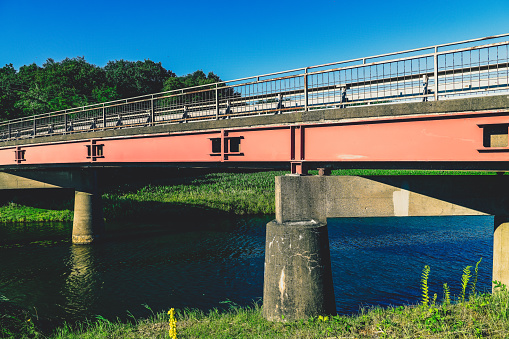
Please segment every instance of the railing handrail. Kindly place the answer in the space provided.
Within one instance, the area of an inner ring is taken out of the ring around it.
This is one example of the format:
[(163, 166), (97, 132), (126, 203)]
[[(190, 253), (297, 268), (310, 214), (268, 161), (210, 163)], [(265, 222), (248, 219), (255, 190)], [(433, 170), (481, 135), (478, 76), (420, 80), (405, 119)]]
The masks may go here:
[[(257, 79), (252, 83), (272, 81), (277, 79), (272, 78), (264, 79), (260, 79), (274, 76), (304, 71), (304, 73), (291, 75), (297, 77), (333, 71), (330, 69), (320, 71), (308, 72), (308, 70), (363, 61), (361, 65), (351, 65), (339, 69), (375, 65), (385, 63), (408, 60), (463, 51), (471, 49), (479, 49), (493, 45), (509, 44), (509, 40), (493, 44), (476, 46), (438, 52), (439, 48), (458, 45), (475, 42), (496, 39), (505, 37), (509, 37), (509, 33), (502, 34), (447, 43), (382, 54), (317, 65), (304, 67), (252, 76), (189, 87), (173, 90), (160, 92), (104, 102), (44, 113), (36, 115), (26, 116), (15, 119), (0, 122), (0, 126), (20, 122), (48, 117), (52, 117), (87, 110), (110, 107), (138, 100), (158, 99), (162, 96), (166, 97), (175, 95), (186, 94), (186, 91), (203, 88), (212, 89), (216, 88), (218, 90), (245, 85), (246, 83), (234, 84), (242, 81)], [(391, 56), (406, 54), (427, 50), (434, 50), (433, 52), (396, 59), (385, 60), (366, 63), (366, 61)], [(225, 87), (218, 87), (223, 84)]]

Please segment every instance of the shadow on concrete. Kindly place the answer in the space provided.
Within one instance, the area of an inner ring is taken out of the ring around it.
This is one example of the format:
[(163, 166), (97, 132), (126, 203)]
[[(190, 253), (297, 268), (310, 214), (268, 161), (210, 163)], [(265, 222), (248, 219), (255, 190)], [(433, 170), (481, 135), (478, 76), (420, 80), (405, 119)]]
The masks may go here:
[(509, 211), (509, 176), (499, 175), (460, 175), (454, 176), (432, 175), (423, 175), (415, 176), (409, 175), (407, 176), (369, 176), (364, 178), (410, 191), (468, 208), (490, 215), (507, 215)]

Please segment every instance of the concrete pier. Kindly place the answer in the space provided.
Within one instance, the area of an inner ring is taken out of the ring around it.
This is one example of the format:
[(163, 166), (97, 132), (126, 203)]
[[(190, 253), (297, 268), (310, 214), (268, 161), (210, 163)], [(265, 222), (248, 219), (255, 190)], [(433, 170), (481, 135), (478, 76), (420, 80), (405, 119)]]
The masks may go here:
[(97, 192), (93, 193), (75, 191), (74, 215), (72, 237), (72, 242), (75, 244), (89, 244), (97, 240), (103, 231), (104, 226), (101, 197)]
[(313, 220), (279, 223), (273, 221), (267, 224), (265, 260), (265, 270), (263, 300), (263, 314), (266, 319), (272, 321), (291, 321), (318, 315), (335, 314), (336, 310), (333, 286), (327, 225)]
[(508, 286), (509, 286), (509, 216), (504, 215), (494, 216), (494, 233), (493, 256), (493, 270), (492, 281), (498, 281)]
[(72, 242), (75, 244), (89, 244), (96, 241), (100, 237), (104, 230), (104, 222), (101, 197), (98, 189), (97, 170), (83, 170), (74, 173), (73, 178), (75, 190), (74, 216), (73, 223)]
[(322, 186), (318, 181), (305, 177), (285, 176), (287, 177), (276, 177), (275, 193), (276, 197), (276, 220), (267, 223), (264, 279), (263, 314), (266, 319), (272, 321), (289, 321), (308, 318), (312, 316), (332, 314), (336, 314), (335, 300), (333, 286), (327, 225), (321, 197), (319, 193)]

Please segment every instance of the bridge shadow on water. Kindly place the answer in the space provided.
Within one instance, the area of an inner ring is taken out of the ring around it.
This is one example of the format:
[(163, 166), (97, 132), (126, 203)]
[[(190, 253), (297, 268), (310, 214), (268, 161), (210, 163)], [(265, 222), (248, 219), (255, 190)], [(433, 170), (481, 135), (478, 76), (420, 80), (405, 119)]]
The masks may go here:
[(172, 233), (180, 233), (198, 231), (231, 231), (233, 226), (230, 220), (237, 218), (234, 214), (191, 204), (186, 204), (166, 202), (148, 201), (137, 201), (133, 199), (108, 202), (108, 199), (102, 199), (105, 206), (105, 214), (115, 219), (109, 222), (106, 216), (106, 231), (105, 238), (132, 237), (149, 237), (153, 236), (155, 232)]

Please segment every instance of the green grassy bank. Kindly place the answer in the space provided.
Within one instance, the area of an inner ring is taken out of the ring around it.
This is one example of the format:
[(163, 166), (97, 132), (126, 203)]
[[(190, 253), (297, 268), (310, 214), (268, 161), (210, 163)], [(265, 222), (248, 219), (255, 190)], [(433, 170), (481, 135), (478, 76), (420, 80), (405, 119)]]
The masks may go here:
[[(284, 171), (269, 171), (267, 172), (241, 173), (217, 173), (201, 174), (193, 176), (177, 176), (154, 180), (149, 184), (143, 185), (123, 184), (116, 187), (108, 187), (102, 197), (105, 217), (108, 221), (142, 219), (144, 220), (162, 218), (169, 215), (193, 215), (198, 209), (200, 213), (257, 214), (274, 214), (274, 177), (288, 173)], [(0, 222), (72, 221), (73, 215), (73, 199), (71, 195), (66, 201), (46, 202), (40, 202), (36, 200), (28, 205), (23, 199), (5, 202), (0, 208)], [(338, 170), (331, 173), (335, 175), (436, 175), (495, 174), (491, 172), (454, 172), (432, 171), (358, 170)], [(315, 170), (310, 174), (318, 174)]]
[[(181, 214), (192, 214), (198, 209), (202, 212), (239, 214), (269, 214), (274, 213), (274, 177), (288, 172), (270, 172), (240, 173), (215, 173), (192, 176), (179, 176), (156, 180), (148, 185), (126, 184), (108, 188), (102, 196), (105, 220), (128, 220), (164, 217), (164, 215)], [(40, 204), (35, 200), (31, 206), (24, 204), (23, 200), (7, 203), (0, 207), (0, 222), (64, 221), (72, 221), (73, 215), (72, 196), (68, 201), (52, 204), (51, 208), (45, 208), (44, 203)]]
[[(221, 312), (213, 310), (206, 313), (199, 311), (188, 310), (176, 312), (176, 323), (177, 338), (330, 338), (505, 338), (509, 337), (509, 295), (506, 290), (493, 294), (483, 294), (471, 296), (468, 301), (451, 304), (439, 304), (428, 306), (403, 306), (384, 308), (379, 307), (363, 309), (356, 315), (342, 316), (317, 317), (299, 321), (274, 323), (266, 321), (261, 314), (261, 308), (257, 305), (247, 308), (232, 306), (229, 311)], [(169, 338), (169, 314), (159, 313), (149, 319), (137, 320), (132, 323), (110, 322), (101, 318), (69, 326), (61, 326), (48, 332), (43, 332), (39, 329), (37, 317), (26, 314), (22, 318), (16, 319), (17, 323), (0, 329), (0, 337), (29, 338)]]

